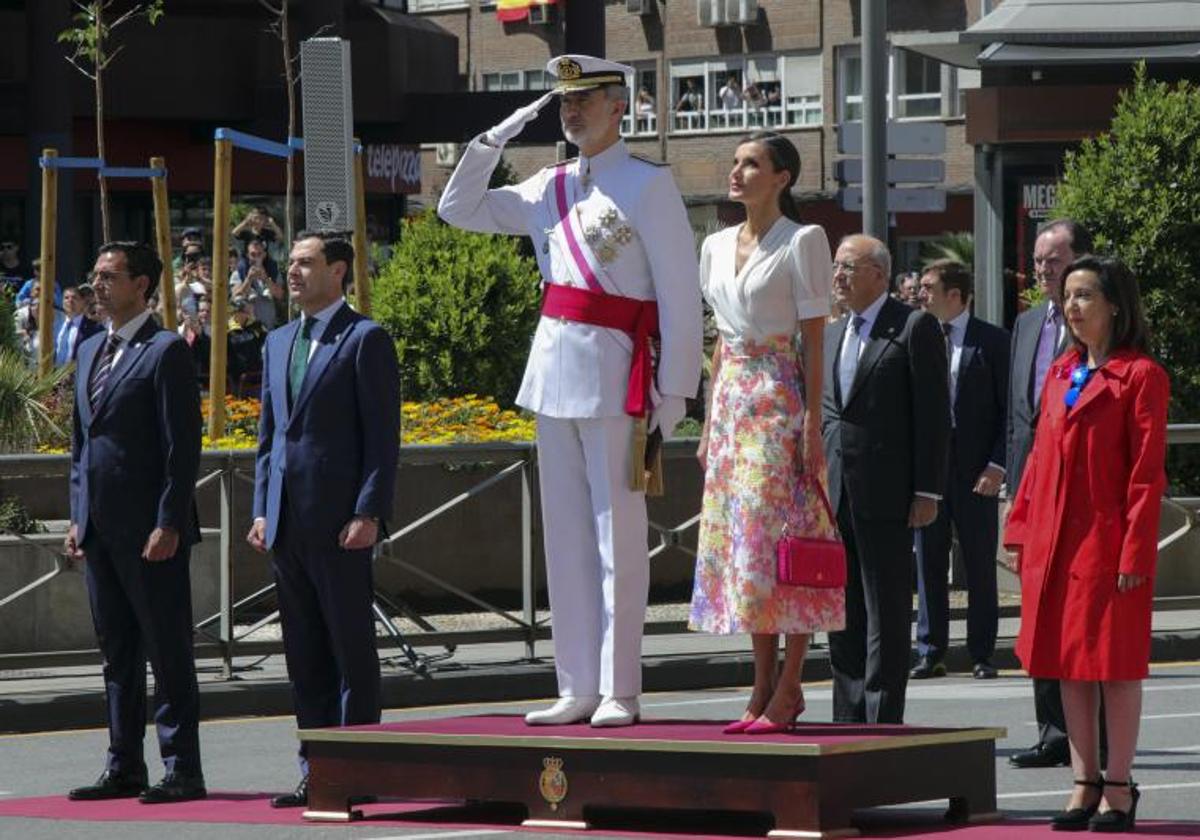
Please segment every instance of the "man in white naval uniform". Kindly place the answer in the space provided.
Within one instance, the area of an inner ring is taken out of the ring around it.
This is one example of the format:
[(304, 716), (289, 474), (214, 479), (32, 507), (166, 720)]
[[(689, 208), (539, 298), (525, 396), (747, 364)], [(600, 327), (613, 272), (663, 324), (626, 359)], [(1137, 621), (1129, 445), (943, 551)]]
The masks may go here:
[[(626, 726), (638, 720), (641, 685), (641, 644), (649, 578), (645, 493), (630, 489), (630, 454), (635, 422), (648, 413), (648, 430), (669, 437), (685, 412), (685, 398), (696, 394), (702, 351), (702, 327), (695, 240), (669, 167), (632, 157), (619, 135), (619, 123), (628, 106), (627, 66), (585, 56), (563, 56), (550, 60), (546, 70), (560, 80), (552, 91), (470, 142), (439, 203), (439, 215), (450, 224), (470, 230), (532, 236), (547, 296), (516, 403), (536, 414), (545, 547), (560, 700), (551, 707), (525, 716), (528, 724), (567, 724), (589, 719), (593, 726)], [(559, 95), (564, 136), (581, 150), (580, 158), (547, 168), (518, 185), (488, 190), (487, 184), (504, 148), (554, 95)], [(649, 371), (647, 337), (629, 319), (652, 314), (656, 304), (661, 341), (654, 379), (635, 384), (636, 371)], [(624, 319), (622, 328), (596, 325), (615, 321)]]

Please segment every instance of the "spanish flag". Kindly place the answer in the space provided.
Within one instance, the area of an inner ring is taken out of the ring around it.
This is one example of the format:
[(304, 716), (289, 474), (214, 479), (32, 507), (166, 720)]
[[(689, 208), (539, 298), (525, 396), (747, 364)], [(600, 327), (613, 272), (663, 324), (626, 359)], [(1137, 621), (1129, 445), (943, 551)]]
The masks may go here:
[(558, 0), (496, 0), (496, 12), (498, 20), (502, 22), (512, 22), (528, 20), (530, 7), (537, 5), (555, 5)]

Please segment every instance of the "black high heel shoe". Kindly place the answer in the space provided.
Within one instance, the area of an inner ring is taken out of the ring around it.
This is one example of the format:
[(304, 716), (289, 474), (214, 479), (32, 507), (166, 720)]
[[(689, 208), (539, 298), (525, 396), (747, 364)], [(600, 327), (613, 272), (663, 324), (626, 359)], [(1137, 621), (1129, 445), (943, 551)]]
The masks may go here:
[(1094, 832), (1109, 833), (1117, 833), (1132, 832), (1135, 827), (1137, 805), (1140, 798), (1140, 793), (1137, 785), (1130, 780), (1126, 782), (1105, 781), (1103, 785), (1118, 787), (1128, 787), (1131, 797), (1129, 811), (1122, 811), (1111, 809), (1102, 813), (1097, 813), (1088, 821), (1088, 829)]
[[(1091, 821), (1097, 812), (1103, 795), (1098, 795), (1095, 803), (1085, 808), (1072, 808), (1054, 816), (1051, 820), (1051, 830), (1058, 831), (1083, 831), (1088, 830)], [(1101, 775), (1096, 781), (1085, 781), (1075, 780), (1074, 784), (1082, 787), (1095, 789), (1102, 792), (1104, 785), (1107, 784)]]

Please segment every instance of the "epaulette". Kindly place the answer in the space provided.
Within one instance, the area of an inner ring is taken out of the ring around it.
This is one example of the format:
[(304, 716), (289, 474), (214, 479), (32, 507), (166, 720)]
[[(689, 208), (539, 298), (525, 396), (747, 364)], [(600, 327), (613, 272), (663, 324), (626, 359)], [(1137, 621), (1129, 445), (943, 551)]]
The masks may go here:
[(542, 169), (553, 169), (562, 164), (570, 163), (575, 161), (578, 159), (576, 157), (572, 157), (561, 161), (557, 161), (553, 163), (547, 165)]
[(630, 157), (653, 166), (660, 167), (669, 167), (670, 165), (667, 161), (663, 161), (652, 159), (636, 153), (631, 153)]

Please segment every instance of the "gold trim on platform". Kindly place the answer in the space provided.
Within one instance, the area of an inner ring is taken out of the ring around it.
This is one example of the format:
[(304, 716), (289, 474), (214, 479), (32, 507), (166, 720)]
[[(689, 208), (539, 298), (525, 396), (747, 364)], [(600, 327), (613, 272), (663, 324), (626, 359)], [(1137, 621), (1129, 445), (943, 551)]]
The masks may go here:
[(309, 821), (320, 822), (351, 822), (354, 818), (353, 813), (340, 811), (325, 811), (307, 810), (302, 813), (302, 818)]
[(521, 824), (522, 827), (558, 829), (563, 830), (587, 830), (591, 828), (590, 824), (584, 821), (559, 820), (545, 819), (526, 819)]
[(873, 752), (893, 749), (999, 740), (1007, 737), (1007, 730), (1002, 727), (949, 730), (944, 732), (878, 737), (857, 741), (829, 744), (797, 742), (757, 742), (747, 739), (724, 738), (707, 741), (620, 738), (611, 736), (591, 737), (539, 735), (506, 736), (502, 735), (462, 735), (403, 731), (327, 729), (299, 730), (297, 734), (300, 741), (452, 747), (508, 747), (547, 750), (616, 750), (620, 751), (741, 755), (821, 756)]

